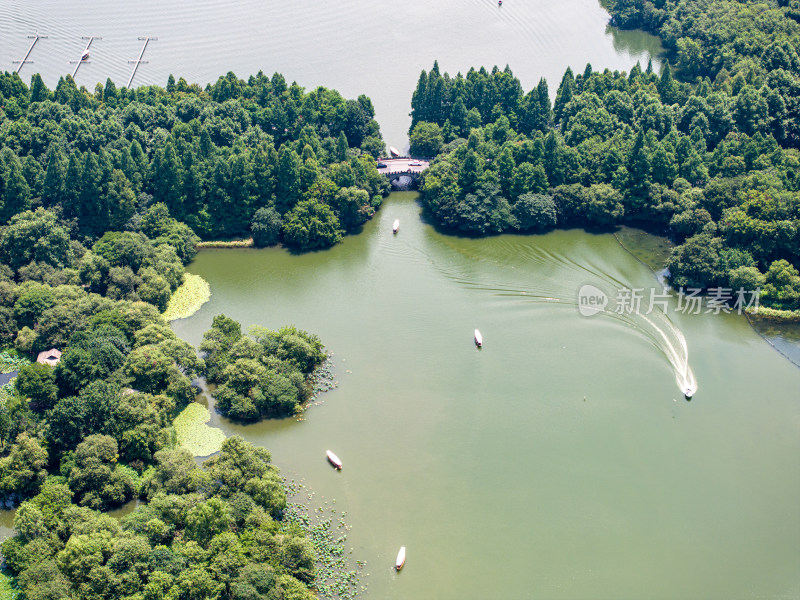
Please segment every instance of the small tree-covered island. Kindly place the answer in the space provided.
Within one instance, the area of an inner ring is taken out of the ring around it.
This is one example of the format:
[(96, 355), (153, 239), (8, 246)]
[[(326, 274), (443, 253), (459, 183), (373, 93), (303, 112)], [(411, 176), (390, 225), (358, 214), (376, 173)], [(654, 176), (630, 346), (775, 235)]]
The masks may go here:
[(594, 71), (590, 65), (577, 75), (567, 68), (552, 104), (545, 79), (526, 94), (510, 69), (470, 70), (466, 76), (442, 74), (436, 62), (430, 72), (422, 72), (412, 99), (411, 149), (414, 154), (436, 157), (421, 179), (422, 201), (436, 222), (444, 228), (475, 235), (569, 227), (606, 230), (624, 222), (669, 235), (679, 243), (667, 263), (674, 287), (761, 290), (761, 312), (795, 318), (800, 317), (800, 166), (800, 27), (796, 5), (742, 2), (635, 2), (619, 0), (608, 2), (614, 21), (623, 26), (644, 26), (661, 35), (678, 67), (674, 72), (668, 60), (659, 73), (636, 66), (628, 73)]
[(308, 378), (327, 358), (319, 337), (293, 327), (285, 327), (276, 332), (255, 326), (251, 330), (251, 336), (242, 335), (240, 324), (223, 315), (214, 318), (212, 329), (206, 332), (200, 350), (204, 352), (208, 381), (219, 385), (215, 391), (217, 407), (223, 414), (240, 421), (253, 421), (261, 418), (286, 416), (296, 413), (313, 392)]
[[(0, 74), (0, 372), (16, 377), (0, 389), (0, 498), (7, 507), (19, 505), (14, 524), (18, 535), (2, 543), (4, 561), (27, 599), (99, 598), (130, 599), (306, 599), (333, 588), (344, 598), (356, 588), (338, 542), (303, 516), (303, 507), (287, 504), (287, 489), (268, 452), (237, 438), (190, 446), (220, 450), (201, 467), (183, 446), (176, 420), (196, 399), (195, 376), (217, 384), (217, 408), (240, 422), (296, 414), (313, 393), (312, 374), (327, 359), (320, 339), (291, 325), (274, 331), (256, 327), (245, 337), (238, 322), (217, 315), (199, 351), (176, 336), (165, 319), (191, 315), (191, 298), (174, 304), (199, 241), (251, 237), (255, 246), (282, 244), (299, 251), (329, 247), (360, 227), (378, 208), (389, 184), (374, 169), (384, 145), (368, 97), (348, 100), (322, 87), (308, 93), (277, 75), (242, 81), (230, 74), (204, 89), (172, 78), (166, 88), (117, 89), (110, 80), (90, 93), (67, 77), (51, 92), (35, 74), (29, 88), (16, 74)], [(104, 513), (136, 498), (140, 507), (121, 520)], [(207, 283), (195, 277), (191, 294), (207, 300)]]

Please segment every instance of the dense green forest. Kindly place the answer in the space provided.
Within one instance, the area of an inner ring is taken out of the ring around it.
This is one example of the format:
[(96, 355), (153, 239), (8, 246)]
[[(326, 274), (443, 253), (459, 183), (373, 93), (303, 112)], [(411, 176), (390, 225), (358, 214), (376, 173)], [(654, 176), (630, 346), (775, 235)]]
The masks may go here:
[[(166, 88), (116, 89), (110, 81), (90, 94), (67, 78), (51, 93), (36, 74), (29, 89), (15, 74), (0, 77), (0, 370), (19, 369), (16, 380), (0, 389), (0, 499), (8, 506), (22, 502), (15, 518), (17, 536), (3, 543), (3, 555), (28, 600), (75, 598), (184, 598), (313, 599), (317, 551), (295, 520), (285, 520), (286, 490), (267, 452), (234, 438), (223, 443), (222, 452), (199, 468), (191, 455), (178, 447), (173, 420), (197, 395), (191, 379), (203, 375), (218, 383), (221, 410), (241, 420), (292, 414), (311, 396), (310, 374), (326, 357), (317, 337), (292, 327), (242, 336), (239, 324), (219, 315), (204, 340), (205, 362), (191, 345), (176, 336), (162, 316), (172, 294), (180, 285), (200, 239), (252, 235), (257, 246), (281, 242), (301, 250), (329, 246), (370, 218), (387, 188), (370, 155), (384, 148), (368, 98), (349, 101), (323, 87), (308, 93), (277, 76), (255, 76), (246, 83), (229, 74), (204, 90), (172, 79)], [(141, 507), (120, 521), (102, 513), (138, 497)], [(37, 353), (54, 347), (63, 353), (55, 366), (34, 362)]]
[[(270, 396), (257, 404), (263, 415), (278, 416), (293, 413), (309, 395), (308, 374), (326, 358), (318, 338), (297, 329), (258, 330), (257, 341), (220, 339), (215, 351), (215, 332), (231, 320), (218, 316), (203, 345), (210, 363), (198, 357), (196, 348), (177, 337), (160, 314), (184, 276), (184, 264), (193, 258), (198, 238), (188, 226), (171, 217), (166, 205), (157, 202), (137, 216), (125, 231), (107, 231), (87, 248), (55, 208), (27, 210), (15, 215), (0, 232), (0, 343), (0, 362), (20, 370), (12, 384), (0, 389), (0, 497), (7, 505), (23, 501), (14, 522), (18, 535), (3, 544), (3, 555), (29, 600), (73, 598), (313, 598), (315, 550), (296, 527), (281, 520), (287, 494), (267, 452), (234, 439), (225, 441), (221, 455), (206, 462), (204, 472), (186, 451), (178, 449), (173, 419), (197, 395), (191, 378), (208, 373), (213, 380), (228, 377), (231, 382), (220, 386), (221, 403), (241, 387), (235, 372), (246, 356), (248, 367), (261, 358), (266, 365), (252, 375)], [(100, 513), (135, 498), (147, 502), (121, 522)], [(63, 352), (56, 366), (32, 362), (37, 352), (55, 347)], [(250, 420), (259, 415), (231, 413)]]
[(317, 597), (307, 587), (315, 578), (315, 548), (294, 525), (279, 520), (286, 503), (286, 494), (277, 468), (272, 465), (270, 453), (235, 437), (225, 440), (220, 454), (205, 461), (203, 470), (186, 450), (162, 449), (155, 454), (155, 464), (142, 475), (138, 484), (147, 503), (120, 520), (97, 511), (92, 505), (75, 499), (73, 481), (78, 478), (122, 492), (127, 474), (117, 474), (125, 468), (115, 464), (118, 450), (115, 438), (96, 433), (85, 438), (76, 448), (68, 478), (51, 478), (42, 485), (38, 494), (20, 505), (14, 523), (18, 534), (1, 544), (6, 565), (16, 573), (27, 600), (61, 600), (71, 598), (106, 598), (137, 600), (203, 600), (219, 598), (242, 600), (310, 600)]
[(713, 80), (741, 75), (757, 92), (755, 102), (767, 101), (769, 129), (782, 146), (800, 147), (800, 63), (797, 52), (800, 47), (800, 0), (757, 1), (721, 0), (607, 0), (606, 5), (612, 16), (612, 23), (623, 28), (642, 28), (660, 37), (670, 59), (683, 79), (687, 81), (708, 77)]
[[(282, 520), (287, 491), (267, 451), (234, 438), (224, 441), (221, 454), (206, 461), (202, 470), (188, 452), (177, 447), (173, 418), (196, 397), (190, 378), (223, 368), (222, 355), (257, 357), (248, 337), (213, 352), (214, 332), (233, 322), (218, 316), (204, 343), (209, 353), (209, 369), (193, 347), (176, 336), (152, 303), (112, 298), (72, 284), (0, 281), (0, 303), (6, 317), (6, 345), (13, 337), (16, 349), (2, 351), (0, 361), (20, 369), (14, 382), (0, 390), (0, 497), (7, 505), (23, 501), (13, 522), (18, 535), (3, 543), (2, 553), (28, 600), (73, 598), (188, 599), (226, 598), (307, 599), (314, 597), (316, 550), (296, 524)], [(291, 327), (275, 332), (258, 330), (261, 356), (268, 365), (254, 374), (263, 388), (276, 393), (284, 403), (268, 411), (271, 416), (291, 413), (309, 395), (306, 374), (325, 358), (317, 338)], [(22, 359), (29, 350), (54, 345), (64, 350), (56, 367)], [(143, 505), (120, 521), (100, 513), (135, 498)], [(166, 249), (175, 254), (172, 245), (154, 244), (140, 232), (144, 259)], [(133, 243), (124, 246), (130, 256), (139, 256)], [(223, 369), (233, 390), (237, 377)], [(179, 261), (173, 271), (183, 273)]]
[(466, 76), (442, 74), (436, 62), (431, 72), (422, 72), (412, 98), (411, 148), (413, 154), (437, 157), (421, 179), (422, 201), (437, 223), (446, 228), (475, 235), (514, 231), (543, 231), (553, 227), (607, 229), (624, 222), (671, 235), (678, 243), (667, 264), (675, 287), (761, 289), (761, 305), (784, 310), (800, 309), (800, 154), (794, 147), (800, 59), (794, 39), (799, 26), (776, 8), (788, 33), (760, 48), (786, 57), (786, 88), (768, 86), (776, 66), (743, 69), (756, 61), (734, 61), (740, 68), (734, 73), (724, 68), (689, 82), (676, 78), (668, 61), (659, 74), (636, 65), (629, 73), (594, 71), (589, 64), (580, 75), (566, 70), (552, 104), (545, 79), (526, 94), (510, 69), (470, 70)]
[[(300, 251), (329, 247), (360, 228), (375, 212), (390, 187), (374, 166), (385, 147), (368, 97), (349, 100), (323, 87), (308, 92), (277, 74), (241, 80), (231, 73), (204, 88), (171, 77), (166, 87), (117, 88), (111, 80), (89, 92), (65, 76), (51, 92), (36, 74), (28, 85), (15, 74), (3, 73), (0, 84), (0, 363), (20, 368), (15, 383), (0, 388), (0, 500), (19, 507), (14, 523), (18, 534), (2, 544), (3, 555), (28, 599), (313, 599), (315, 549), (297, 525), (284, 518), (286, 490), (268, 452), (232, 437), (202, 468), (177, 443), (172, 421), (197, 395), (191, 379), (202, 374), (216, 386), (217, 405), (222, 413), (243, 422), (294, 413), (311, 396), (309, 376), (326, 358), (320, 339), (294, 327), (242, 333), (239, 322), (217, 315), (198, 350), (176, 336), (161, 315), (201, 241), (251, 236), (258, 247), (281, 243)], [(678, 243), (669, 260), (672, 283), (678, 287), (762, 289), (761, 304), (784, 310), (800, 310), (800, 7), (797, 0), (770, 2), (687, 0), (607, 0), (615, 25), (644, 28), (662, 37), (669, 59), (659, 73), (637, 65), (628, 73), (566, 70), (553, 103), (545, 80), (526, 93), (510, 69), (470, 70), (466, 76), (423, 71), (412, 97), (411, 152), (435, 158), (421, 181), (423, 204), (440, 226), (473, 235), (570, 227), (605, 230), (624, 222), (671, 235)], [(56, 367), (32, 362), (38, 352), (54, 347), (64, 352)], [(140, 507), (119, 521), (103, 513), (139, 497)]]
[[(257, 407), (270, 416), (291, 413), (309, 396), (306, 375), (326, 358), (318, 338), (290, 326), (275, 332), (259, 329), (255, 338), (214, 344), (215, 332), (234, 322), (218, 316), (203, 343), (210, 360), (207, 366), (190, 344), (178, 338), (161, 316), (158, 303), (183, 276), (183, 263), (174, 247), (185, 249), (185, 261), (191, 257), (193, 232), (167, 215), (166, 207), (154, 204), (141, 218), (142, 228), (158, 238), (139, 231), (105, 233), (84, 256), (80, 268), (64, 267), (53, 257), (76, 251), (77, 245), (49, 211), (41, 208), (16, 215), (4, 232), (5, 256), (18, 258), (19, 271), (38, 269), (47, 281), (13, 281), (14, 270), (5, 266), (0, 287), (0, 313), (3, 323), (1, 365), (20, 369), (15, 381), (0, 389), (0, 498), (6, 506), (22, 502), (13, 523), (18, 534), (1, 546), (5, 560), (29, 600), (74, 598), (187, 599), (228, 598), (313, 599), (317, 550), (293, 521), (283, 521), (287, 493), (268, 452), (235, 438), (224, 441), (221, 454), (207, 461), (201, 470), (187, 451), (178, 448), (173, 419), (197, 395), (190, 379), (200, 374), (229, 377), (228, 388), (239, 391), (236, 375), (240, 357), (267, 365), (251, 375), (259, 377), (258, 385), (284, 403), (270, 409), (266, 400)], [(55, 367), (25, 359), (52, 345), (64, 351)], [(141, 507), (120, 521), (101, 513), (139, 497)], [(115, 270), (126, 270), (126, 277), (114, 277)], [(167, 241), (174, 234), (176, 247)]]
[(117, 88), (110, 79), (92, 92), (77, 87), (71, 77), (62, 78), (54, 91), (48, 90), (37, 73), (27, 87), (17, 74), (3, 73), (0, 82), (0, 225), (29, 209), (51, 209), (84, 246), (110, 231), (137, 229), (136, 218), (153, 203), (164, 203), (170, 214), (205, 240), (252, 235), (257, 246), (280, 242), (302, 250), (331, 246), (358, 228), (372, 215), (390, 186), (375, 170), (373, 159), (385, 151), (371, 101), (365, 96), (346, 101), (338, 92), (321, 87), (309, 92), (276, 74), (270, 78), (260, 73), (245, 82), (230, 73), (205, 89), (171, 77), (166, 87)]

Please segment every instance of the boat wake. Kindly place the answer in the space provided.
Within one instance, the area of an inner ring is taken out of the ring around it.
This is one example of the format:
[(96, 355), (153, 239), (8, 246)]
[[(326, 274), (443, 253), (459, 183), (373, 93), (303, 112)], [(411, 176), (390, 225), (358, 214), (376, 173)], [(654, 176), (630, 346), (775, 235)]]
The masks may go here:
[[(642, 310), (617, 312), (616, 307), (607, 306), (597, 311), (605, 316), (615, 319), (625, 324), (628, 329), (636, 330), (640, 335), (665, 356), (671, 366), (676, 384), (681, 393), (689, 400), (696, 392), (698, 388), (698, 383), (689, 361), (689, 351), (688, 344), (682, 332), (669, 317), (663, 309), (657, 306), (645, 308), (643, 303)], [(579, 308), (578, 301), (566, 302)]]
[(682, 332), (669, 318), (662, 310), (654, 311), (649, 315), (635, 315), (647, 323), (651, 332), (651, 340), (656, 347), (663, 352), (672, 367), (676, 383), (681, 392), (687, 399), (691, 398), (698, 388), (698, 383), (689, 362), (688, 344)]
[[(606, 271), (605, 265), (597, 265), (590, 254), (583, 260), (574, 260), (561, 253), (532, 245), (513, 243), (506, 250), (497, 244), (493, 247), (497, 252), (496, 257), (489, 254), (473, 255), (458, 247), (468, 260), (463, 262), (455, 261), (446, 265), (436, 264), (437, 269), (448, 278), (460, 285), (499, 297), (513, 297), (528, 302), (562, 305), (581, 310), (578, 289), (588, 280), (597, 292), (603, 294), (608, 302), (594, 311), (619, 322), (629, 331), (634, 331), (663, 354), (669, 363), (678, 389), (688, 400), (698, 390), (698, 383), (690, 364), (688, 344), (682, 332), (658, 303), (651, 306), (647, 297), (636, 310), (618, 311), (614, 301), (620, 290), (631, 289), (631, 285), (622, 280), (628, 278), (622, 275), (618, 278)], [(528, 280), (534, 284), (529, 287), (520, 286), (522, 272), (512, 274), (505, 270), (509, 267), (513, 269), (535, 269), (535, 275)], [(485, 271), (474, 267), (480, 262), (491, 263), (491, 267)], [(668, 308), (674, 300), (668, 300)]]

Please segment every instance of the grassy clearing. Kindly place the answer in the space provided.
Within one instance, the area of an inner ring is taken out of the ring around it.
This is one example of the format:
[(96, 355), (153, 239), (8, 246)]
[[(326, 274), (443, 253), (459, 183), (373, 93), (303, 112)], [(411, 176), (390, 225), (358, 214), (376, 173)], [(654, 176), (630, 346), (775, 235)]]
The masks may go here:
[(211, 295), (209, 283), (200, 276), (186, 273), (183, 284), (175, 291), (171, 297), (164, 315), (165, 319), (169, 321), (189, 317), (198, 311), (203, 304), (209, 301)]
[(220, 429), (206, 425), (211, 417), (209, 410), (205, 407), (197, 403), (190, 403), (175, 419), (173, 425), (175, 429), (179, 446), (189, 450), (193, 455), (198, 457), (207, 456), (219, 451), (223, 442), (226, 438), (225, 434)]

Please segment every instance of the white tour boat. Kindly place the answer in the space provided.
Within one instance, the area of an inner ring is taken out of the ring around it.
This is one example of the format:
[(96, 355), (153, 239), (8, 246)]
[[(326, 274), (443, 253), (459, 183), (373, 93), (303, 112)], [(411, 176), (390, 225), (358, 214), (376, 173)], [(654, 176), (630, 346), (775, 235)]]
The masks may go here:
[(326, 454), (329, 461), (337, 470), (342, 470), (342, 463), (340, 459), (331, 451), (327, 450)]

